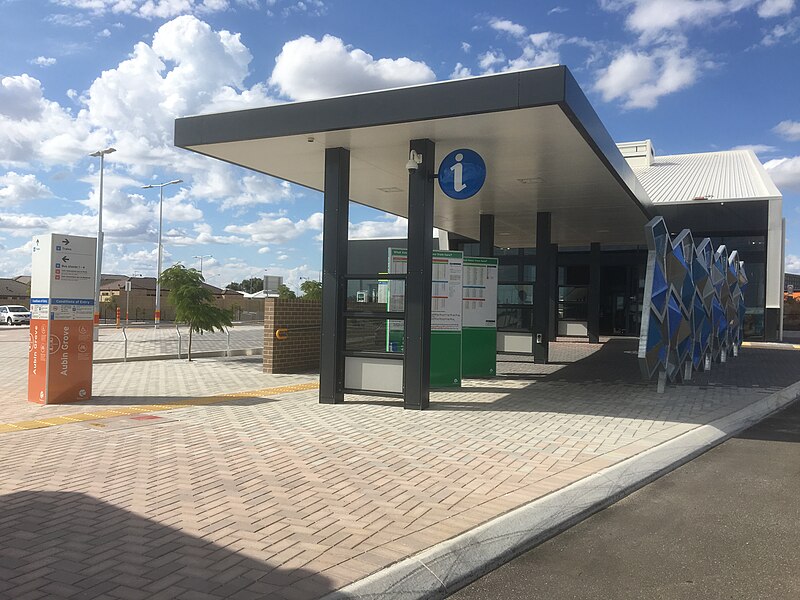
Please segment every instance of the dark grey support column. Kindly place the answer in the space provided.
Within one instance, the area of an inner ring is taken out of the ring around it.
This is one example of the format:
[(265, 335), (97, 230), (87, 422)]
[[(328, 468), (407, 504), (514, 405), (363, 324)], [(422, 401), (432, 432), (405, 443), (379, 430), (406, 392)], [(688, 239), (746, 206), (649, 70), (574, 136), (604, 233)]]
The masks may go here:
[(495, 230), (495, 218), (493, 214), (480, 214), (480, 235), (479, 239), (480, 247), (480, 257), (493, 257)]
[(549, 361), (549, 346), (551, 326), (553, 314), (554, 288), (552, 284), (552, 275), (551, 271), (553, 266), (551, 238), (551, 214), (547, 212), (538, 212), (537, 216), (536, 231), (536, 279), (534, 289), (534, 329), (533, 352), (535, 362), (544, 364)]
[(600, 298), (600, 270), (601, 248), (600, 243), (591, 243), (590, 249), (589, 280), (588, 307), (587, 324), (589, 343), (599, 343), (599, 326), (600, 316), (599, 312)]
[(550, 288), (551, 292), (549, 300), (549, 309), (550, 319), (548, 332), (550, 341), (555, 341), (557, 334), (557, 314), (558, 264), (558, 244), (550, 244)]
[(346, 148), (329, 148), (325, 150), (323, 248), (323, 302), (322, 307), (319, 403), (333, 404), (344, 402), (344, 374), (346, 325), (344, 315), (346, 308), (346, 288), (349, 200), (350, 154)]
[(430, 367), (430, 338), (432, 273), (434, 177), (435, 144), (427, 138), (410, 141), (410, 148), (422, 156), (422, 162), (417, 170), (409, 174), (408, 218), (408, 255), (405, 294), (404, 401), (404, 408), (426, 409), (429, 405)]

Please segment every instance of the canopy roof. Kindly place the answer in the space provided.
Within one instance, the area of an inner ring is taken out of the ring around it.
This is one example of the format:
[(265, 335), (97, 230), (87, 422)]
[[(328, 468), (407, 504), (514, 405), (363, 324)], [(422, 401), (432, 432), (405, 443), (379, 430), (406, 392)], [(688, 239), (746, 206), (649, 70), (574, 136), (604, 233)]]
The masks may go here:
[(435, 185), (434, 226), (477, 240), (481, 213), (495, 214), (495, 245), (503, 247), (534, 247), (536, 212), (552, 212), (552, 242), (564, 245), (582, 245), (590, 243), (640, 243), (644, 240), (643, 226), (650, 217), (651, 201), (567, 68), (561, 65), (530, 70), (225, 113), (188, 117), (175, 120), (175, 145), (320, 191), (323, 187), (325, 148), (341, 147), (351, 150), (350, 200), (405, 217), (407, 214), (409, 140), (427, 137), (436, 143), (436, 165), (455, 148), (470, 148), (482, 156), (487, 166), (486, 182), (480, 192), (468, 200), (451, 200)]

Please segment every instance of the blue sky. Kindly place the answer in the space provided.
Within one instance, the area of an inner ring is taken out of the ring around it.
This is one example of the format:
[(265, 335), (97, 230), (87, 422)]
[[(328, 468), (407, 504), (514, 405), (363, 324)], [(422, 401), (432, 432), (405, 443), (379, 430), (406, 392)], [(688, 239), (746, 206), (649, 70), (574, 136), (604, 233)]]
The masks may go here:
[[(178, 261), (197, 267), (196, 255), (214, 255), (204, 260), (204, 275), (215, 285), (268, 273), (282, 275), (293, 285), (320, 272), (321, 195), (172, 147), (174, 117), (561, 63), (570, 67), (614, 139), (624, 141), (652, 138), (658, 155), (753, 147), (782, 191), (787, 222), (787, 269), (800, 273), (800, 13), (795, 0), (651, 0), (395, 2), (321, 0), (0, 0), (0, 277), (30, 272), (30, 236), (46, 231), (94, 235), (97, 228), (98, 160), (88, 153), (112, 145), (118, 150), (106, 161), (103, 216), (106, 235), (104, 272), (155, 274), (159, 190), (142, 190), (141, 185), (183, 178), (184, 184), (165, 188), (165, 265)], [(353, 205), (351, 236), (404, 235), (403, 221)]]

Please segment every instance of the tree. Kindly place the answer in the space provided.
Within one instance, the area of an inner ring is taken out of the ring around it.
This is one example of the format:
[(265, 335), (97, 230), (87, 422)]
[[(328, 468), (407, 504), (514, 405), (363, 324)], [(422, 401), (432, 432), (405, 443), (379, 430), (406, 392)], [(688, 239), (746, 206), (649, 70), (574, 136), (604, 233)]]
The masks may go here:
[(184, 322), (189, 326), (189, 337), (187, 358), (191, 362), (192, 333), (206, 331), (213, 332), (217, 330), (222, 331), (227, 327), (232, 326), (232, 315), (230, 311), (217, 307), (213, 302), (214, 295), (204, 284), (204, 279), (201, 273), (195, 269), (185, 267), (179, 263), (163, 271), (161, 275), (161, 284), (169, 290), (168, 299), (176, 309), (175, 321)]
[(241, 284), (236, 282), (230, 282), (225, 288), (233, 291), (242, 291), (241, 286)]
[(318, 281), (307, 279), (300, 284), (300, 289), (303, 294), (301, 299), (320, 301), (322, 300), (322, 283)]
[(294, 291), (284, 284), (280, 284), (277, 290), (279, 299), (296, 299), (296, 295)]
[(241, 282), (240, 287), (241, 291), (251, 294), (263, 290), (263, 278), (255, 277), (245, 279)]

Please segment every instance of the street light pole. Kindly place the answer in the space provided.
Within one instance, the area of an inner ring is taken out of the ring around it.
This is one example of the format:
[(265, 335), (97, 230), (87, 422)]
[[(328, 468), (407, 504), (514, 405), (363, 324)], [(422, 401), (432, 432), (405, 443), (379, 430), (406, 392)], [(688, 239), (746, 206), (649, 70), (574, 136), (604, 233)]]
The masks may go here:
[(102, 264), (103, 250), (103, 234), (102, 221), (103, 199), (104, 177), (104, 156), (117, 151), (112, 146), (105, 149), (93, 152), (88, 156), (100, 158), (100, 176), (99, 195), (98, 218), (98, 229), (96, 253), (96, 265), (95, 298), (93, 320), (94, 325), (93, 330), (93, 341), (98, 341), (99, 337), (100, 303), (100, 295)]
[(165, 186), (182, 183), (183, 179), (179, 179), (157, 184), (142, 185), (142, 189), (150, 189), (158, 187), (160, 191), (159, 216), (158, 237), (157, 265), (155, 303), (154, 327), (157, 329), (159, 328), (161, 314), (160, 305), (161, 286), (160, 279), (162, 268), (162, 237), (163, 215), (163, 189)]
[(213, 258), (213, 255), (208, 254), (210, 255), (196, 255), (192, 257), (200, 260), (200, 273), (202, 277), (203, 271), (203, 262), (204, 258)]

